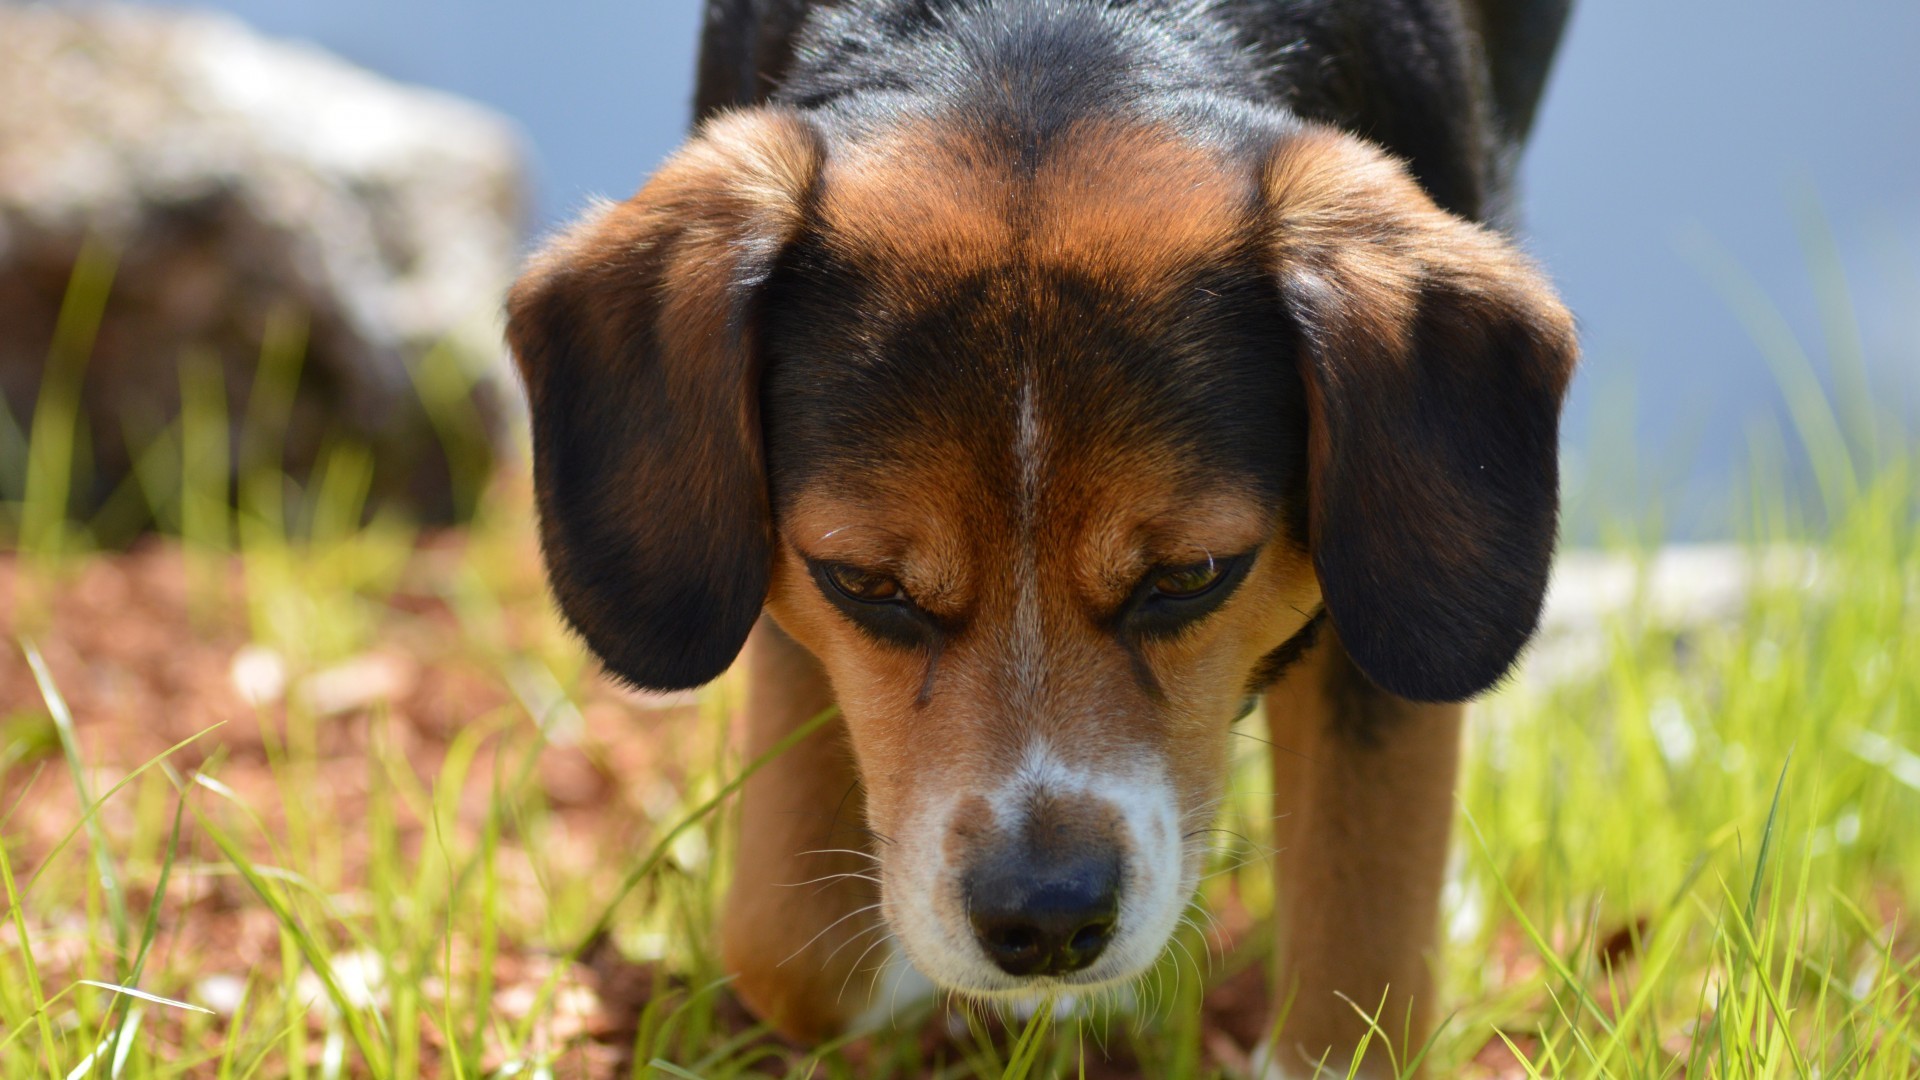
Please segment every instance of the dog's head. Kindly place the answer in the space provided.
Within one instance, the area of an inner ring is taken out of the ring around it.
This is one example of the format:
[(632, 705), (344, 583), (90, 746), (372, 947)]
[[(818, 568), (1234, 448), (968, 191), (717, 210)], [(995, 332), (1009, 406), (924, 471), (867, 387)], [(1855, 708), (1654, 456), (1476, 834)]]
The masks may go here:
[(1570, 319), (1536, 271), (1499, 236), (1437, 210), (1398, 164), (1358, 140), (1320, 127), (1280, 124), (1259, 148), (1191, 140), (1148, 122), (1082, 123), (1033, 154), (926, 119), (838, 142), (796, 114), (768, 107), (713, 121), (630, 201), (601, 209), (541, 254), (511, 296), (510, 337), (530, 394), (543, 541), (561, 608), (615, 674), (647, 688), (693, 687), (726, 669), (764, 609), (823, 662), (846, 719), (883, 860), (885, 912), (915, 963), (941, 985), (979, 993), (1105, 982), (1139, 973), (1163, 948), (1197, 879), (1206, 823), (1225, 779), (1230, 727), (1323, 610), (1361, 670), (1386, 690), (1417, 700), (1462, 700), (1501, 677), (1536, 625), (1555, 531), (1557, 414), (1576, 351)]

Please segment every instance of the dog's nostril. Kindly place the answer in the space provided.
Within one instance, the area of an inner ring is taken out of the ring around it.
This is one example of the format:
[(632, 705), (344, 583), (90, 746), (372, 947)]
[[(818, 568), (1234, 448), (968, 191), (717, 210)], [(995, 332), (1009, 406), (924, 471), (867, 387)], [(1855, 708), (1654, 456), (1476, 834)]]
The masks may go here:
[(998, 944), (1004, 949), (1011, 951), (1019, 951), (1031, 949), (1038, 945), (1037, 935), (1028, 929), (1022, 928), (1013, 928), (1001, 931), (998, 935)]
[(1095, 955), (1104, 948), (1112, 928), (1112, 921), (1103, 919), (1089, 923), (1076, 931), (1069, 943), (1069, 948), (1077, 953)]
[(1037, 866), (1021, 858), (995, 860), (976, 869), (968, 880), (969, 916), (976, 938), (993, 964), (1010, 974), (1023, 976), (1067, 974), (1090, 966), (1109, 943), (1116, 925), (1118, 871), (1110, 860), (1090, 860), (1065, 866)]
[(1022, 926), (992, 928), (985, 936), (988, 944), (996, 955), (1011, 958), (1037, 954), (1040, 948), (1040, 935), (1031, 928)]

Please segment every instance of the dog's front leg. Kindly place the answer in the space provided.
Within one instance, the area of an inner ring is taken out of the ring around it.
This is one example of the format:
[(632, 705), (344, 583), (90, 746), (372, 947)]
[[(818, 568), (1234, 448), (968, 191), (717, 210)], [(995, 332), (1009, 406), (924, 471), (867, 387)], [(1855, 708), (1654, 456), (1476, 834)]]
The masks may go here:
[[(865, 972), (887, 953), (877, 907), (877, 874), (864, 829), (864, 810), (843, 722), (837, 718), (753, 775), (743, 788), (733, 880), (722, 920), (723, 955), (740, 997), (760, 1016), (789, 1038), (811, 1043), (836, 1033), (866, 1006), (871, 982)], [(757, 756), (834, 702), (825, 674), (816, 659), (764, 616), (748, 641), (747, 755)]]
[(1321, 1061), (1326, 1075), (1343, 1076), (1375, 1013), (1385, 1040), (1375, 1034), (1359, 1075), (1390, 1077), (1388, 1047), (1400, 1068), (1425, 1044), (1433, 1012), (1437, 916), (1451, 818), (1462, 706), (1414, 704), (1377, 690), (1354, 666), (1332, 632), (1267, 695), (1275, 780), (1278, 965), (1275, 999), (1285, 1016), (1270, 1056), (1272, 1077), (1312, 1077)]

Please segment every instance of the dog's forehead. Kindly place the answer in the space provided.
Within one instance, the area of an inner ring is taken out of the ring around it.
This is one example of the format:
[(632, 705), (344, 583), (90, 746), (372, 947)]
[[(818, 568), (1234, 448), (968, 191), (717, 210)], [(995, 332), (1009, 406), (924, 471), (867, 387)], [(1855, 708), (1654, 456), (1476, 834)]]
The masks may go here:
[(1089, 478), (1151, 470), (1164, 482), (1128, 488), (1238, 486), (1272, 502), (1290, 485), (1300, 397), (1284, 312), (1259, 249), (1249, 175), (1205, 148), (1141, 125), (1102, 123), (1060, 135), (1031, 161), (995, 149), (999, 144), (935, 125), (910, 126), (838, 159), (830, 153), (817, 197), (814, 224), (775, 279), (766, 311), (768, 455), (776, 505), (810, 483), (934, 462), (967, 475), (969, 489), (997, 501), (1060, 497), (1088, 489)]
[(1069, 266), (1114, 282), (1149, 286), (1216, 257), (1239, 239), (1257, 202), (1255, 172), (1205, 143), (1182, 137), (1165, 125), (1114, 118), (1082, 120), (1032, 146), (1000, 133), (936, 119), (903, 122), (881, 137), (867, 139), (827, 156), (819, 190), (818, 221), (844, 252), (902, 270), (963, 275), (1000, 266), (1012, 252), (1039, 265)]

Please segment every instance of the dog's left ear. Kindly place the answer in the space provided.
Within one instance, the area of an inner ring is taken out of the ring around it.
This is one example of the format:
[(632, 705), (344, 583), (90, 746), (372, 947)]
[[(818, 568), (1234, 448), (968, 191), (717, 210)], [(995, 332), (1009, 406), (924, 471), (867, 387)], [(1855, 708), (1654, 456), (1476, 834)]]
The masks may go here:
[(604, 208), (546, 247), (516, 284), (509, 299), (508, 337), (528, 391), (542, 544), (553, 589), (563, 613), (613, 673), (642, 688), (673, 689), (697, 686), (719, 675), (737, 655), (763, 606), (771, 570), (772, 540), (759, 405), (760, 373), (752, 326), (757, 289), (802, 225), (804, 202), (818, 172), (820, 151), (813, 129), (791, 112), (762, 107), (710, 120), (631, 200)]
[(1282, 294), (1299, 329), (1298, 362), (1309, 406), (1307, 536), (1328, 610), (1352, 659), (1377, 685), (1401, 697), (1430, 701), (1461, 701), (1490, 687), (1506, 673), (1538, 623), (1557, 531), (1559, 412), (1578, 352), (1572, 319), (1542, 275), (1504, 237), (1439, 210), (1397, 161), (1356, 138), (1311, 126), (1282, 140), (1268, 160), (1264, 183), (1273, 256)]

